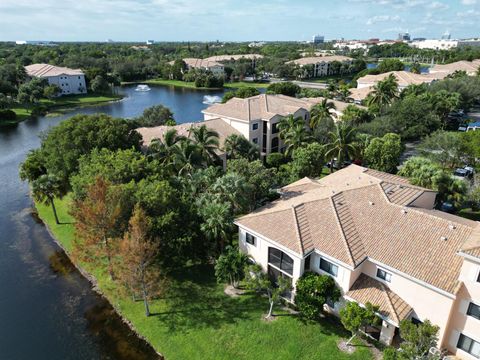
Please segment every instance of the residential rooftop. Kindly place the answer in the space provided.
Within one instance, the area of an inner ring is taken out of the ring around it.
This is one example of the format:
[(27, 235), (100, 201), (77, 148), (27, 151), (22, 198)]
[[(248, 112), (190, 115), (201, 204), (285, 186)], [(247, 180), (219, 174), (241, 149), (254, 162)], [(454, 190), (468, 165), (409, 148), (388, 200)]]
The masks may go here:
[(268, 120), (277, 115), (286, 116), (295, 112), (302, 108), (308, 110), (314, 105), (320, 102), (322, 98), (305, 98), (299, 99), (283, 95), (263, 94), (243, 99), (234, 97), (224, 104), (215, 104), (202, 111), (202, 113), (221, 117), (227, 117), (248, 122), (261, 119)]
[(256, 54), (238, 54), (236, 55), (222, 55), (212, 56), (204, 59), (204, 60), (217, 62), (230, 61), (236, 61), (242, 59), (251, 59), (249, 60), (262, 59), (264, 55)]
[(137, 128), (136, 131), (142, 135), (143, 142), (143, 146), (149, 146), (154, 138), (162, 140), (166, 132), (171, 129), (175, 129), (178, 136), (182, 136), (189, 137), (191, 129), (205, 125), (210, 129), (216, 131), (219, 135), (219, 139), (220, 147), (222, 147), (226, 138), (230, 135), (235, 134), (240, 135), (240, 133), (221, 119), (211, 119), (206, 121), (185, 123), (173, 126), (164, 125), (155, 127), (147, 127)]
[(403, 71), (393, 71), (389, 72), (375, 75), (366, 75), (358, 79), (357, 82), (359, 84), (374, 84), (387, 78), (391, 73), (396, 78), (400, 87), (406, 87), (410, 85), (418, 85), (424, 83), (430, 83), (434, 81), (442, 79), (448, 75), (447, 73), (417, 74), (411, 72)]
[(434, 66), (430, 69), (430, 73), (434, 74), (435, 73), (445, 73), (449, 74), (454, 72), (458, 70), (459, 71), (465, 71), (470, 74), (475, 74), (478, 70), (480, 66), (480, 59), (470, 61), (460, 61), (448, 64), (439, 64)]
[[(223, 67), (224, 65), (218, 62), (210, 60), (205, 59), (193, 58), (184, 58), (183, 60), (189, 68), (204, 68), (219, 67)], [(169, 64), (172, 65), (174, 64), (174, 61), (170, 61)]]
[(332, 55), (330, 56), (320, 56), (310, 57), (306, 57), (286, 62), (288, 63), (286, 64), (291, 63), (302, 66), (304, 65), (308, 65), (322, 63), (328, 63), (332, 62), (337, 61), (341, 62), (352, 61), (353, 59), (349, 57), (338, 55)]
[(34, 77), (47, 77), (63, 75), (85, 75), (81, 69), (74, 69), (63, 67), (56, 66), (48, 64), (40, 63), (38, 64), (34, 64), (25, 66), (26, 71), (29, 76)]
[(282, 188), (282, 198), (238, 219), (236, 223), (302, 256), (314, 251), (319, 251), (351, 268), (355, 268), (368, 258), (378, 262), (448, 293), (454, 294), (459, 284), (458, 279), (463, 259), (456, 254), (467, 251), (470, 256), (480, 256), (480, 230), (477, 222), (434, 210), (423, 208), (416, 205), (434, 198), (436, 193), (431, 190), (412, 185), (404, 178), (354, 165), (350, 166), (318, 180), (305, 178)]

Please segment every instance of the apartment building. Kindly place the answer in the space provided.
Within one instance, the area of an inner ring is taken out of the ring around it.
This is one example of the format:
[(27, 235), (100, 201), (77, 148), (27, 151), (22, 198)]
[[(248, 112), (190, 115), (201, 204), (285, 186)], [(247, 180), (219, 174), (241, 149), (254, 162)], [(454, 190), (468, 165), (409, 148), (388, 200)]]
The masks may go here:
[(334, 62), (339, 62), (343, 64), (349, 65), (352, 63), (353, 59), (349, 57), (337, 55), (333, 55), (331, 56), (309, 57), (305, 57), (287, 62), (287, 64), (293, 64), (297, 65), (301, 67), (308, 65), (313, 65), (314, 69), (313, 73), (313, 77), (319, 77), (324, 76), (331, 75), (335, 73), (334, 68), (330, 65)]
[(480, 358), (480, 230), (479, 223), (435, 210), (434, 205), (436, 195), (434, 191), (411, 185), (405, 178), (353, 165), (318, 180), (304, 178), (283, 188), (281, 198), (235, 221), (239, 229), (239, 247), (255, 262), (261, 265), (273, 280), (279, 277), (289, 278), (293, 287), (291, 301), (294, 295), (296, 281), (306, 270), (333, 277), (342, 292), (341, 300), (326, 307), (336, 315), (348, 300), (364, 304), (368, 302), (379, 306), (378, 314), (383, 324), (369, 333), (387, 345), (399, 340), (399, 324), (403, 319), (421, 323), (427, 319), (440, 327), (438, 346), (461, 359), (473, 360)]
[(87, 94), (87, 89), (85, 80), (85, 76), (82, 70), (78, 69), (73, 69), (46, 64), (32, 64), (25, 67), (28, 76), (47, 79), (48, 83), (52, 85), (57, 85), (61, 90), (61, 95), (78, 94)]
[(312, 106), (320, 102), (322, 98), (299, 99), (282, 95), (263, 94), (244, 99), (238, 98), (233, 98), (224, 104), (215, 104), (202, 111), (205, 120), (216, 118), (220, 118), (239, 132), (250, 141), (258, 145), (262, 155), (266, 155), (272, 152), (277, 152), (282, 149), (283, 143), (279, 136), (278, 124), (283, 117), (290, 115), (304, 119), (306, 127), (308, 125), (310, 118), (309, 112)]
[(464, 71), (470, 76), (476, 76), (479, 70), (480, 66), (480, 58), (472, 61), (460, 61), (448, 64), (440, 64), (433, 66), (430, 70), (430, 74), (438, 75), (439, 74), (445, 74), (447, 75), (452, 74), (456, 71)]
[[(224, 65), (218, 62), (210, 60), (205, 59), (191, 58), (184, 58), (183, 60), (187, 66), (187, 70), (194, 69), (198, 69), (212, 72), (215, 76), (220, 76), (224, 75)], [(169, 64), (173, 65), (174, 61), (169, 62)]]
[(445, 78), (448, 74), (443, 72), (424, 74), (416, 74), (411, 72), (403, 71), (393, 71), (375, 75), (367, 75), (362, 77), (357, 80), (357, 88), (361, 89), (362, 88), (372, 87), (380, 81), (385, 80), (390, 74), (394, 75), (398, 82), (399, 91), (405, 88), (410, 85), (418, 85), (424, 83), (430, 84), (435, 81)]

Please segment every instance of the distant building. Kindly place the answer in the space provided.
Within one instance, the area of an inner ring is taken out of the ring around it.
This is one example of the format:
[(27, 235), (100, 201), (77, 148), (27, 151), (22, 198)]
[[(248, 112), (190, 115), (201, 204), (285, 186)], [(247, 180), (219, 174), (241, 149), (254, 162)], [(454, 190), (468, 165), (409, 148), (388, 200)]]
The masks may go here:
[(16, 45), (27, 45), (46, 46), (58, 46), (58, 44), (53, 43), (49, 41), (35, 41), (21, 40), (17, 40), (16, 43)]
[(333, 56), (307, 57), (298, 59), (287, 62), (287, 64), (294, 64), (302, 67), (306, 65), (314, 65), (313, 77), (318, 77), (330, 75), (334, 73), (331, 64), (334, 62), (339, 62), (348, 65), (352, 63), (353, 59), (349, 57), (343, 56), (339, 56), (335, 55)]
[(324, 42), (324, 36), (318, 35), (314, 35), (312, 38), (313, 45), (314, 44), (323, 44)]
[(460, 47), (476, 47), (480, 46), (480, 38), (475, 38), (477, 39), (467, 39), (459, 40), (457, 46)]
[(61, 95), (78, 94), (86, 94), (87, 91), (84, 73), (79, 69), (73, 69), (45, 64), (33, 64), (25, 67), (28, 76), (33, 77), (47, 79), (48, 83), (52, 85), (56, 85), (62, 90)]
[(398, 36), (398, 40), (403, 41), (410, 41), (411, 39), (410, 34), (407, 32), (403, 33), (399, 33)]
[(442, 35), (441, 39), (444, 40), (450, 40), (451, 38), (451, 34), (447, 31)]
[[(384, 73), (376, 75), (366, 75), (362, 77), (357, 80), (357, 88), (360, 89), (367, 88), (373, 90), (373, 87), (380, 81), (385, 80), (388, 76), (392, 74), (397, 79), (399, 91), (405, 88), (410, 85), (419, 85), (423, 83), (429, 84), (435, 81), (440, 80), (446, 77), (449, 73), (443, 72), (424, 74), (417, 74), (405, 71), (392, 71), (390, 72)], [(365, 90), (359, 93), (355, 93), (356, 97), (365, 96), (365, 98), (368, 94)]]
[(147, 40), (146, 43), (146, 45), (152, 45), (156, 42), (153, 40)]
[(367, 50), (369, 45), (366, 43), (362, 41), (341, 41), (333, 44), (333, 47), (337, 49), (344, 50)]
[(447, 75), (452, 74), (456, 71), (464, 71), (470, 76), (475, 76), (480, 66), (480, 59), (470, 61), (458, 61), (453, 63), (447, 64), (438, 64), (432, 67), (429, 72), (431, 74), (445, 74)]
[[(183, 60), (187, 66), (187, 70), (194, 69), (199, 69), (212, 72), (215, 75), (219, 76), (224, 75), (224, 65), (218, 62), (205, 59), (191, 58), (184, 58)], [(169, 64), (173, 65), (175, 61), (171, 61)]]
[(247, 46), (252, 47), (261, 47), (265, 45), (267, 43), (263, 41), (258, 41), (260, 42), (253, 42), (249, 43), (249, 45)]
[(414, 41), (409, 44), (412, 47), (423, 49), (446, 50), (450, 49), (455, 48), (458, 46), (458, 40), (443, 39), (426, 39), (428, 40), (418, 41)]

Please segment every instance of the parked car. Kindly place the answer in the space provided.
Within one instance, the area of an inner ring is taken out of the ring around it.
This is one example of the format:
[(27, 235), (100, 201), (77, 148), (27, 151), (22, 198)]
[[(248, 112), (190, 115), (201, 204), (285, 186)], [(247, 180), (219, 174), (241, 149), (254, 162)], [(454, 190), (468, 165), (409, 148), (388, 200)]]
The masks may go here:
[(467, 166), (466, 166), (462, 168), (457, 168), (454, 172), (453, 176), (456, 178), (464, 180), (471, 180), (473, 177), (474, 171), (473, 167)]
[(443, 202), (440, 208), (441, 211), (449, 213), (453, 213), (455, 212), (455, 208), (454, 205), (448, 202)]

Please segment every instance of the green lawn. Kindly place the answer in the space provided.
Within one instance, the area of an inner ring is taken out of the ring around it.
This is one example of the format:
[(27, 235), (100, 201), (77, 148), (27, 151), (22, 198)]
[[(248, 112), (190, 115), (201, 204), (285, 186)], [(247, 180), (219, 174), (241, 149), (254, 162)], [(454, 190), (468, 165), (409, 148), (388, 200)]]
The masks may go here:
[(468, 219), (476, 221), (480, 221), (480, 211), (476, 211), (471, 209), (472, 208), (467, 208), (460, 210), (457, 215)]
[(194, 82), (187, 82), (179, 80), (157, 79), (150, 79), (152, 80), (148, 80), (141, 82), (143, 83), (152, 85), (169, 86), (180, 87), (198, 90), (209, 90), (220, 89), (218, 88), (208, 88), (196, 87)]
[(263, 88), (267, 88), (270, 84), (271, 83), (259, 82), (232, 82), (230, 83), (225, 83), (224, 86), (226, 88), (237, 88), (248, 87)]
[[(216, 283), (212, 267), (205, 265), (194, 265), (188, 266), (171, 275), (171, 283), (166, 292), (151, 304), (152, 317), (145, 318), (142, 302), (134, 302), (128, 297), (122, 297), (115, 284), (108, 279), (104, 269), (94, 269), (90, 263), (81, 265), (97, 278), (101, 289), (110, 301), (135, 327), (167, 360), (200, 359), (298, 359), (351, 360), (372, 359), (370, 348), (360, 345), (352, 355), (348, 355), (338, 350), (336, 345), (340, 338), (345, 338), (350, 335), (333, 319), (326, 319), (320, 323), (303, 322), (286, 311), (277, 311), (278, 317), (273, 322), (265, 322), (262, 318), (268, 307), (266, 299), (252, 294), (231, 298), (223, 293), (223, 286)], [(73, 235), (72, 218), (67, 214), (70, 199), (56, 200), (60, 221), (66, 224), (55, 225), (51, 207), (38, 203), (37, 208), (40, 216), (67, 250), (71, 250)]]

